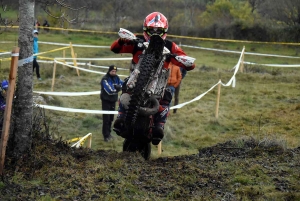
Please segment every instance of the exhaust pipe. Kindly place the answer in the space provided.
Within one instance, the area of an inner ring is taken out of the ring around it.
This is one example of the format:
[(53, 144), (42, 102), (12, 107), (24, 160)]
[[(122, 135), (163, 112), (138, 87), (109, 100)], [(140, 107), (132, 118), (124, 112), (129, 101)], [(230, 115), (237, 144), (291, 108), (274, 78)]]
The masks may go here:
[(149, 99), (151, 103), (153, 106), (152, 108), (140, 107), (138, 110), (138, 114), (144, 116), (148, 116), (153, 115), (157, 113), (159, 109), (159, 103), (157, 99), (154, 97), (152, 95)]

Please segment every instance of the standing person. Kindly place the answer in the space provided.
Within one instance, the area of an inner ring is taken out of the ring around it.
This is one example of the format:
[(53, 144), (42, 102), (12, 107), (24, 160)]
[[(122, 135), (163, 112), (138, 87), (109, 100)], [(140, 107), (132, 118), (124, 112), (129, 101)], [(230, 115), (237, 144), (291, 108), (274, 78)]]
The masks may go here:
[[(178, 105), (179, 101), (179, 94), (181, 82), (179, 84), (175, 89), (175, 99), (174, 106)], [(187, 72), (184, 68), (180, 67), (181, 74), (182, 78), (181, 81), (183, 80)], [(173, 111), (174, 115), (177, 111), (177, 109), (174, 109)]]
[[(143, 36), (136, 36), (145, 42), (149, 42), (151, 35), (159, 35), (165, 42), (165, 47), (173, 54), (181, 56), (186, 56), (186, 54), (178, 45), (173, 42), (166, 39), (168, 28), (168, 20), (162, 13), (158, 12), (153, 12), (146, 16), (143, 23)], [(159, 110), (154, 116), (154, 127), (152, 131), (152, 144), (156, 145), (163, 139), (164, 135), (164, 124), (166, 123), (169, 110), (170, 102), (172, 99), (172, 95), (168, 87), (165, 91), (163, 98), (159, 100), (160, 105)], [(138, 62), (140, 56), (145, 48), (139, 44), (133, 43), (129, 40), (120, 38), (113, 42), (111, 46), (111, 50), (115, 53), (131, 53), (133, 57), (132, 60), (132, 67), (133, 69)], [(119, 104), (118, 115), (117, 119), (114, 124), (114, 129), (120, 134), (125, 131), (124, 122), (126, 111), (122, 104)], [(175, 65), (180, 66), (187, 70), (192, 70), (195, 68), (195, 64), (189, 65), (191, 66), (186, 66), (178, 61), (174, 58), (169, 58), (171, 59), (166, 60), (163, 66), (163, 68), (167, 69), (170, 62), (174, 63)], [(127, 93), (126, 91), (122, 93)]]
[(6, 106), (6, 93), (8, 89), (9, 84), (7, 80), (2, 80), (0, 88), (1, 86), (0, 99), (0, 129), (2, 132), (3, 122), (4, 113)]
[(169, 78), (168, 77), (167, 85), (170, 89), (172, 93), (172, 97), (174, 95), (175, 91), (175, 90), (179, 85), (181, 81), (182, 77), (181, 73), (180, 68), (181, 67), (177, 66), (171, 62), (170, 61), (169, 67), (168, 67), (170, 71)]
[[(119, 77), (117, 74), (117, 67), (113, 65), (110, 65), (107, 74), (103, 77), (100, 83), (101, 87), (101, 91), (100, 98), (102, 102), (102, 110), (111, 111), (115, 111), (115, 106), (118, 99), (118, 92), (121, 90), (123, 82)], [(102, 132), (104, 139), (104, 141), (108, 142), (112, 139), (111, 132), (111, 126), (114, 118), (114, 114), (103, 114), (103, 119)]]
[(43, 26), (45, 31), (49, 32), (49, 28), (44, 28), (46, 27), (50, 27), (50, 25), (47, 20), (44, 20)]
[(6, 104), (6, 94), (8, 87), (9, 84), (7, 80), (3, 80), (1, 83), (1, 87), (0, 100), (0, 110), (3, 111), (5, 110)]
[[(38, 32), (39, 31), (35, 30), (33, 32), (34, 39), (33, 48), (33, 54), (37, 54), (39, 52), (38, 41)], [(36, 75), (38, 80), (42, 80), (40, 76), (39, 69), (39, 65), (37, 61), (37, 56), (34, 56), (33, 59), (33, 73), (36, 68)]]

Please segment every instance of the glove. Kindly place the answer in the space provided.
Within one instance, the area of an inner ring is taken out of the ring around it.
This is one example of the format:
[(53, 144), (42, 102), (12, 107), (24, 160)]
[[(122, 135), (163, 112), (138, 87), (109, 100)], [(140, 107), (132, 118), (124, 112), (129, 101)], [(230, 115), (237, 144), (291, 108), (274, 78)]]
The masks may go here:
[(114, 86), (117, 92), (119, 92), (122, 88), (122, 86), (120, 85), (115, 84)]
[(126, 44), (124, 43), (129, 44), (133, 41), (123, 38), (119, 38), (118, 43), (121, 45)]
[(6, 104), (5, 104), (0, 107), (1, 110), (5, 110)]

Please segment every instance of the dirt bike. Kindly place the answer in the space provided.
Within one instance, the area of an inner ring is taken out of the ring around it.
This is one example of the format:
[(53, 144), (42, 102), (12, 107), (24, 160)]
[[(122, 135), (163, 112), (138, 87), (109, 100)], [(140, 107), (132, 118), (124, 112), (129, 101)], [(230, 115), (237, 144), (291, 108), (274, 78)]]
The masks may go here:
[[(126, 93), (123, 93), (120, 98), (120, 102), (126, 110), (125, 121), (126, 133), (120, 136), (125, 138), (123, 145), (123, 151), (135, 152), (138, 151), (147, 160), (150, 158), (152, 137), (152, 129), (154, 125), (154, 114), (158, 113), (159, 105), (159, 101), (164, 95), (169, 75), (169, 69), (162, 68), (166, 59), (170, 57), (174, 58), (186, 66), (192, 66), (195, 60), (194, 58), (186, 56), (181, 56), (173, 55), (165, 46), (165, 41), (158, 35), (152, 35), (149, 42), (144, 42), (144, 40), (138, 38), (128, 30), (120, 28), (118, 33), (121, 38), (129, 40), (133, 43), (137, 43), (138, 47), (144, 47), (143, 53), (141, 54), (138, 62), (135, 66), (131, 74), (125, 83), (126, 87)], [(118, 133), (118, 131), (114, 129)]]

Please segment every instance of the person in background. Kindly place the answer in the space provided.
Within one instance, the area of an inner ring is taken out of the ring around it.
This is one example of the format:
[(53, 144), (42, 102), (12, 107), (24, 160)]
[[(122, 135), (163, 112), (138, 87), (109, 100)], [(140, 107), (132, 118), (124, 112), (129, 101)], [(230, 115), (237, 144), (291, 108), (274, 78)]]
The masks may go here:
[[(187, 72), (184, 68), (180, 67), (181, 74), (182, 78), (179, 84), (175, 89), (175, 99), (174, 106), (177, 105), (178, 105), (179, 101), (179, 94), (181, 82), (184, 78), (186, 76)], [(173, 111), (174, 115), (177, 111), (177, 109), (174, 109)]]
[(8, 88), (9, 83), (8, 82), (7, 80), (3, 80), (1, 83), (1, 87), (0, 100), (0, 110), (3, 111), (5, 110), (6, 104), (6, 95)]
[(46, 27), (50, 27), (50, 25), (47, 20), (44, 20), (43, 26), (45, 31), (49, 32), (49, 28)]
[(169, 77), (167, 83), (167, 87), (170, 88), (171, 92), (172, 92), (172, 96), (173, 96), (175, 92), (175, 87), (176, 89), (179, 85), (181, 81), (182, 77), (181, 73), (180, 68), (181, 67), (177, 66), (171, 62), (170, 61), (169, 67), (168, 67), (170, 71)]
[[(34, 39), (33, 48), (33, 54), (37, 54), (39, 52), (38, 41), (38, 32), (39, 31), (35, 30), (33, 32)], [(33, 59), (33, 73), (36, 68), (36, 75), (38, 80), (42, 80), (40, 76), (39, 67), (39, 65), (37, 61), (37, 56), (34, 56)]]
[(38, 20), (36, 18), (34, 25), (35, 29), (39, 31), (39, 28), (40, 24)]
[(0, 88), (1, 86), (0, 99), (0, 129), (2, 132), (3, 123), (3, 119), (6, 106), (6, 95), (8, 88), (9, 84), (7, 80), (3, 80), (1, 83), (1, 84)]
[[(122, 88), (123, 81), (121, 80), (117, 74), (117, 67), (113, 65), (110, 65), (107, 74), (103, 77), (100, 83), (101, 87), (100, 100), (101, 98), (102, 104), (102, 110), (111, 111), (115, 111), (116, 101), (117, 103), (118, 97), (118, 93)], [(112, 123), (114, 119), (114, 114), (103, 114), (103, 119), (102, 132), (104, 139), (104, 141), (109, 142), (112, 138), (111, 133), (111, 129)]]

